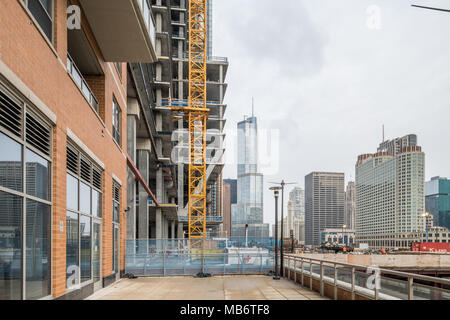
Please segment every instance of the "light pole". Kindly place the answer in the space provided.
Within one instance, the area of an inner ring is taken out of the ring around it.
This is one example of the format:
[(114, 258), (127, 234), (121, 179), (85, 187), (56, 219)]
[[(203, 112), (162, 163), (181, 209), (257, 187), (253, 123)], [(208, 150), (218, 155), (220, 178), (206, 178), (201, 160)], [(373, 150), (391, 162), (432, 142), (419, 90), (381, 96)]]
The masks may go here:
[(277, 183), (271, 182), (269, 183), (274, 184), (281, 185), (282, 196), (281, 203), (281, 239), (280, 258), (281, 262), (280, 269), (280, 276), (283, 277), (284, 275), (284, 269), (283, 271), (284, 265), (284, 260), (283, 262), (284, 254), (283, 252), (284, 248), (284, 243), (283, 245), (284, 236), (283, 232), (284, 226), (283, 216), (284, 210), (284, 187), (287, 185), (295, 185), (298, 183), (287, 183), (283, 180), (282, 179), (281, 183)]
[(278, 273), (278, 203), (279, 191), (282, 187), (272, 187), (269, 189), (274, 191), (275, 205), (275, 233), (274, 237), (275, 243), (275, 276), (272, 278), (275, 280), (280, 280), (280, 277)]
[(342, 226), (342, 233), (343, 245), (346, 246), (348, 245), (345, 243), (345, 241), (344, 228), (345, 230), (347, 226), (345, 224), (343, 225)]

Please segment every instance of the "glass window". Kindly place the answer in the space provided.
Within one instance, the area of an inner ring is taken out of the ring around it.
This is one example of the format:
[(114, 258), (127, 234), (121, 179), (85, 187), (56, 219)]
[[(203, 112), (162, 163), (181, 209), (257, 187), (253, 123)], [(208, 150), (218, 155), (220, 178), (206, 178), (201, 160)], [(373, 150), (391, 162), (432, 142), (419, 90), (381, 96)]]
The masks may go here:
[(0, 133), (0, 186), (11, 189), (17, 191), (22, 191), (22, 176), (23, 178), (22, 169), (22, 147), (21, 145), (5, 135)]
[(70, 209), (77, 210), (78, 212), (78, 192), (79, 194), (78, 187), (78, 180), (69, 174), (67, 174), (67, 185), (66, 190), (67, 188), (66, 196), (67, 208)]
[(51, 294), (50, 267), (51, 240), (50, 237), (51, 232), (50, 219), (50, 206), (31, 200), (27, 200), (26, 215), (26, 299), (29, 300), (42, 298)]
[(117, 202), (113, 201), (113, 216), (114, 222), (119, 222), (119, 204)]
[(97, 191), (93, 189), (92, 190), (92, 215), (95, 217), (100, 217), (102, 216), (101, 207), (101, 194)]
[(53, 0), (27, 0), (28, 4), (28, 8), (34, 17), (44, 33), (48, 39), (52, 42), (53, 36), (52, 37), (53, 31)]
[(79, 284), (79, 264), (78, 257), (79, 239), (79, 235), (78, 214), (70, 212), (67, 212), (66, 223), (66, 262), (67, 274), (66, 272), (67, 286), (68, 288), (72, 288), (74, 286)]
[(112, 125), (113, 137), (116, 142), (120, 145), (121, 145), (121, 111), (120, 107), (115, 98), (114, 96), (113, 99), (113, 114)]
[(26, 186), (27, 194), (32, 196), (46, 200), (49, 200), (49, 162), (29, 149), (26, 149)]
[(101, 225), (97, 223), (94, 223), (93, 226), (93, 271), (94, 282), (96, 282), (100, 280), (100, 248), (101, 240), (100, 236)]
[(91, 189), (89, 186), (82, 182), (80, 182), (80, 210), (82, 213), (91, 214)]
[(22, 198), (18, 196), (12, 195), (4, 192), (0, 192), (0, 300), (21, 300), (22, 290), (22, 204)]
[(91, 218), (84, 216), (80, 216), (80, 226), (81, 244), (80, 248), (81, 252), (81, 282), (87, 281), (91, 279)]

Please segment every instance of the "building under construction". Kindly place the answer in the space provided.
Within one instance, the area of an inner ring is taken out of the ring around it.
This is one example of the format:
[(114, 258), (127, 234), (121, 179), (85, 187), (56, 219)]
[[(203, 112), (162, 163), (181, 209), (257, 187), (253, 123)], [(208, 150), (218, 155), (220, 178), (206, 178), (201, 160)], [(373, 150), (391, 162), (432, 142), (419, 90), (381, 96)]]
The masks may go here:
[[(188, 237), (188, 206), (189, 202), (188, 177), (189, 162), (188, 127), (187, 120), (180, 118), (174, 120), (172, 107), (187, 107), (189, 94), (189, 2), (185, 0), (152, 0), (150, 14), (153, 19), (155, 27), (155, 49), (158, 61), (150, 64), (142, 63), (129, 64), (128, 98), (129, 102), (127, 128), (129, 167), (127, 189), (127, 239), (163, 239)], [(226, 106), (223, 102), (227, 86), (225, 79), (228, 67), (228, 58), (212, 56), (212, 0), (207, 0), (207, 105), (209, 116), (206, 125), (207, 150), (206, 187), (206, 231), (215, 233), (222, 228), (223, 216), (222, 200), (223, 188), (222, 176), (223, 162), (222, 157)]]

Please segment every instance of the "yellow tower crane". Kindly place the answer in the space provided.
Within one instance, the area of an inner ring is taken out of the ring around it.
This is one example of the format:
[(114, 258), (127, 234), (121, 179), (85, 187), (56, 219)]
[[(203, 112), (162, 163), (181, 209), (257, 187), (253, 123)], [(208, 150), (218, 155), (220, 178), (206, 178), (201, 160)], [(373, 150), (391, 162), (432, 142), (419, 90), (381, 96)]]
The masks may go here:
[(206, 82), (207, 54), (207, 0), (189, 0), (189, 98), (187, 107), (171, 107), (175, 114), (175, 118), (180, 119), (180, 117), (188, 121), (189, 131), (189, 175), (188, 179), (189, 189), (189, 202), (188, 206), (189, 214), (189, 239), (203, 239), (206, 235), (206, 124), (209, 114), (209, 110), (207, 107), (207, 86)]

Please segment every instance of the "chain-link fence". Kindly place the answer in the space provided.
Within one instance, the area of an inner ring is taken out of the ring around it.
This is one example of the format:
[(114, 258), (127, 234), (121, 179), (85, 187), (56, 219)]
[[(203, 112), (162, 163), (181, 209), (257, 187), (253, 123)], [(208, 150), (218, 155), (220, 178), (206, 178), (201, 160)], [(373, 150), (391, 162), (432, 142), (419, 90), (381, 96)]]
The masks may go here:
[(212, 238), (199, 240), (174, 239), (126, 240), (126, 272), (138, 276), (150, 276), (195, 275), (199, 273), (208, 273), (212, 275), (229, 274), (264, 274), (274, 270), (274, 254), (273, 250), (274, 244), (273, 239), (249, 238)]

